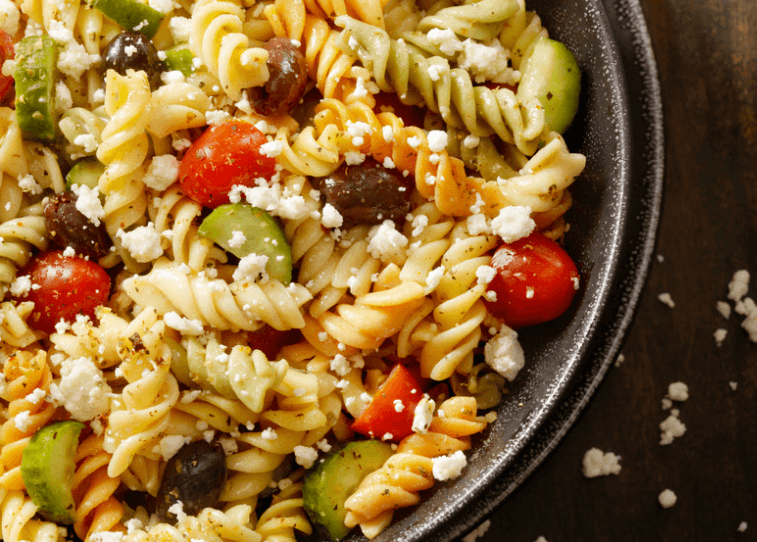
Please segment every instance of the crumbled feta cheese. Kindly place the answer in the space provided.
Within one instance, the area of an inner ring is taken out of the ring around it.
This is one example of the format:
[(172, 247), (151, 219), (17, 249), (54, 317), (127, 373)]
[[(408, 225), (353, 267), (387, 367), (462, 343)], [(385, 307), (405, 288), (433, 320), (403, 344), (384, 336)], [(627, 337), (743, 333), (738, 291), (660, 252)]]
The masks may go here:
[(394, 141), (395, 140), (394, 135), (394, 133), (391, 126), (387, 125), (386, 125), (382, 127), (382, 135), (385, 142), (389, 143)]
[(27, 432), (32, 422), (31, 415), (30, 411), (22, 411), (15, 415), (13, 419), (16, 427), (20, 431)]
[(332, 446), (328, 443), (326, 439), (322, 439), (315, 444), (317, 445), (318, 449), (324, 452), (328, 452), (331, 450)]
[(219, 441), (223, 449), (225, 456), (229, 456), (238, 452), (238, 444), (235, 438), (225, 437), (227, 438), (220, 438)]
[(273, 158), (280, 155), (286, 144), (286, 142), (281, 140), (275, 140), (265, 143), (259, 147), (259, 151), (262, 155)]
[(33, 195), (37, 195), (42, 193), (42, 187), (38, 184), (33, 176), (29, 174), (24, 175), (19, 175), (18, 180), (18, 187), (24, 192), (29, 193)]
[(433, 465), (432, 472), (435, 479), (441, 481), (457, 478), (461, 474), (463, 469), (467, 464), (467, 460), (463, 452), (459, 450), (451, 454), (438, 457), (432, 459)]
[(294, 447), (295, 462), (299, 465), (307, 469), (311, 468), (315, 462), (318, 458), (318, 452), (314, 449), (310, 447), (298, 445)]
[(675, 409), (672, 414), (662, 422), (659, 425), (661, 432), (660, 445), (668, 445), (672, 443), (675, 438), (680, 438), (685, 434), (686, 426), (679, 420), (675, 411)]
[(151, 222), (145, 226), (141, 226), (134, 229), (129, 232), (125, 232), (120, 228), (115, 235), (120, 239), (123, 246), (137, 262), (144, 263), (150, 262), (160, 257), (163, 253), (163, 249), (161, 243), (161, 235), (156, 230), (154, 224)]
[(444, 30), (433, 28), (427, 32), (427, 39), (433, 44), (438, 45), (441, 52), (448, 56), (454, 56), (455, 54), (463, 49), (463, 44), (451, 29), (444, 29)]
[(190, 335), (195, 336), (202, 335), (204, 331), (202, 322), (200, 320), (183, 317), (173, 311), (164, 314), (164, 321), (166, 325), (178, 331), (184, 335)]
[(530, 218), (531, 210), (529, 207), (521, 206), (509, 206), (501, 209), (499, 215), (491, 220), (491, 229), (493, 234), (500, 236), (505, 243), (511, 243), (529, 235), (533, 232), (536, 226), (534, 220)]
[(278, 439), (278, 436), (275, 430), (271, 428), (267, 428), (263, 430), (261, 434), (261, 438), (272, 441)]
[[(222, 124), (231, 120), (231, 116), (228, 112), (221, 110), (210, 110), (205, 113), (206, 121), (208, 125), (217, 125)], [(264, 147), (268, 144), (263, 144), (260, 148), (261, 153), (267, 156), (275, 156), (279, 154), (279, 153), (268, 155)], [(278, 144), (283, 146), (283, 142), (278, 142)]]
[(441, 281), (445, 273), (445, 269), (442, 265), (430, 271), (426, 278), (426, 296), (432, 292), (437, 288)]
[(268, 262), (268, 256), (264, 255), (259, 255), (255, 253), (250, 253), (239, 261), (238, 265), (231, 278), (236, 282), (246, 281), (253, 282), (259, 281), (263, 282), (267, 281), (269, 277), (266, 271), (266, 266)]
[(439, 63), (428, 66), (427, 72), (431, 80), (435, 82), (440, 80), (442, 75), (449, 73), (450, 69), (448, 64)]
[(658, 499), (659, 502), (662, 507), (667, 509), (675, 505), (677, 501), (677, 495), (673, 491), (669, 489), (665, 489), (659, 494)]
[[(68, 87), (63, 81), (57, 81), (55, 89), (55, 108), (58, 113), (62, 113), (72, 108), (73, 106), (73, 101), (70, 89)], [(1, 5), (3, 0), (0, 0), (0, 5)]]
[(393, 434), (388, 432), (382, 436), (382, 440), (390, 440), (393, 438)]
[(504, 324), (497, 334), (488, 341), (484, 348), (485, 362), (498, 373), (511, 381), (514, 380), (518, 373), (525, 366), (525, 358), (523, 350), (517, 339), (518, 333)]
[(393, 401), (394, 409), (398, 413), (403, 411), (405, 407), (401, 399), (396, 399)]
[(716, 309), (725, 319), (729, 319), (731, 314), (731, 309), (730, 305), (726, 302), (722, 301), (718, 301), (716, 304)]
[(60, 71), (74, 79), (80, 79), (85, 72), (100, 62), (101, 58), (96, 54), (89, 54), (82, 44), (77, 43), (75, 40), (71, 40), (66, 45), (64, 49), (60, 52), (58, 57), (57, 66)]
[(337, 228), (342, 226), (343, 222), (343, 217), (335, 207), (331, 204), (328, 203), (324, 205), (321, 215), (321, 222), (324, 227), (329, 228)]
[(178, 179), (179, 169), (180, 164), (177, 158), (169, 153), (165, 155), (157, 156), (153, 157), (146, 173), (143, 178), (145, 185), (157, 191), (164, 191)]
[(64, 406), (74, 419), (84, 422), (94, 419), (110, 410), (110, 396), (111, 390), (102, 373), (90, 359), (83, 357), (63, 361), (60, 372), (61, 376), (60, 383), (50, 385), (50, 393), (54, 401)]
[(433, 419), (433, 413), (436, 407), (434, 400), (431, 399), (426, 396), (419, 401), (414, 410), (414, 415), (412, 425), (412, 431), (416, 433), (425, 434), (428, 430)]
[(736, 391), (738, 386), (738, 383), (734, 381), (730, 381), (729, 383), (729, 387), (733, 390), (731, 391)]
[(190, 40), (191, 26), (191, 19), (184, 17), (172, 17), (169, 22), (169, 29), (175, 43), (185, 43)]
[(503, 47), (498, 39), (494, 38), (487, 45), (467, 38), (462, 45), (462, 51), (457, 59), (459, 67), (469, 72), (473, 77), (476, 83), (482, 83), (486, 81), (497, 83), (512, 83), (512, 70), (509, 66), (509, 55), (507, 50)]
[(362, 164), (365, 160), (366, 156), (364, 153), (357, 151), (346, 151), (345, 154), (345, 161), (347, 165), (358, 165)]
[(480, 142), (480, 138), (477, 136), (470, 134), (464, 138), (463, 143), (464, 147), (471, 149), (476, 147), (478, 146)]
[(744, 532), (747, 530), (748, 526), (747, 522), (745, 521), (741, 521), (737, 529), (739, 533), (740, 532)]
[(477, 278), (477, 284), (481, 284), (485, 285), (490, 283), (494, 279), (497, 274), (496, 270), (490, 266), (486, 265), (482, 265), (477, 268), (475, 274)]
[(404, 248), (408, 245), (409, 241), (403, 234), (396, 230), (394, 222), (390, 220), (386, 220), (379, 226), (374, 226), (369, 233), (369, 239), (368, 252), (375, 258), (379, 258), (383, 262), (388, 262), (397, 257), (401, 256)]
[(239, 248), (243, 246), (247, 241), (247, 239), (243, 232), (238, 230), (232, 231), (232, 237), (226, 242), (230, 248)]
[(619, 463), (620, 457), (611, 452), (604, 453), (603, 451), (597, 448), (592, 448), (585, 453), (583, 460), (583, 475), (588, 478), (592, 478), (600, 476), (607, 476), (611, 474), (618, 475), (622, 468)]
[[(32, 288), (32, 283), (30, 275), (20, 275), (22, 276), (17, 276), (13, 282), (10, 286), (9, 291), (13, 296), (18, 297), (25, 297), (30, 292)], [(36, 288), (39, 288), (38, 284)]]
[(417, 148), (421, 145), (422, 141), (420, 137), (416, 136), (413, 136), (406, 139), (409, 146), (413, 148)]
[(330, 362), (330, 369), (335, 372), (339, 376), (346, 376), (351, 371), (351, 367), (349, 362), (345, 356), (341, 354), (337, 354)]
[(427, 139), (429, 147), (429, 150), (435, 153), (441, 152), (446, 149), (448, 141), (448, 137), (446, 132), (439, 130), (433, 130), (428, 133)]
[(81, 134), (75, 137), (73, 143), (83, 149), (85, 153), (92, 153), (96, 151), (99, 145), (97, 140), (94, 135), (87, 133), (89, 134)]
[(162, 456), (164, 461), (167, 461), (173, 457), (185, 443), (185, 437), (181, 435), (170, 435), (162, 438), (159, 443), (159, 452)]
[(669, 385), (668, 390), (668, 395), (672, 400), (677, 401), (686, 401), (689, 397), (688, 391), (688, 387), (685, 383), (681, 382), (674, 382)]
[(163, 14), (166, 14), (173, 10), (175, 6), (174, 0), (147, 0), (150, 7)]
[(74, 184), (71, 189), (77, 197), (76, 204), (76, 209), (86, 217), (95, 226), (100, 226), (100, 219), (104, 218), (105, 212), (99, 197), (99, 192), (96, 187), (92, 189), (85, 185)]
[(0, 28), (12, 37), (19, 31), (20, 13), (15, 4), (9, 0), (0, 0)]
[(670, 293), (665, 292), (658, 295), (658, 300), (662, 303), (666, 305), (671, 309), (675, 307), (675, 302), (674, 302)]
[(53, 19), (49, 21), (48, 28), (48, 34), (58, 45), (65, 45), (73, 40), (73, 32), (69, 29), (66, 26), (63, 22)]
[(728, 299), (738, 303), (748, 292), (750, 277), (750, 273), (746, 270), (742, 269), (735, 272), (732, 279), (728, 284)]

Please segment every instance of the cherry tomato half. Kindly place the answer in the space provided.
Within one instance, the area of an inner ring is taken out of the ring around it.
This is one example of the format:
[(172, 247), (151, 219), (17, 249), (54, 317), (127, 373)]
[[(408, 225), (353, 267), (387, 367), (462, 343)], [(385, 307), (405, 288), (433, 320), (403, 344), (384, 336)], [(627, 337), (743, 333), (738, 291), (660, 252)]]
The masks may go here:
[[(0, 29), (0, 68), (7, 59), (13, 59), (15, 56), (15, 51), (13, 45), (13, 41), (10, 35), (6, 32)], [(14, 80), (12, 76), (7, 76), (0, 74), (0, 104), (4, 103), (14, 85)]]
[(179, 177), (183, 189), (188, 196), (204, 206), (214, 208), (222, 204), (229, 203), (228, 193), (234, 185), (254, 186), (256, 179), (261, 177), (269, 179), (275, 174), (275, 159), (260, 153), (260, 147), (267, 142), (265, 136), (251, 124), (243, 121), (233, 120), (228, 122), (208, 128), (189, 148), (180, 164)]
[[(370, 437), (383, 438), (387, 433), (393, 435), (389, 440), (398, 441), (412, 433), (412, 424), (414, 416), (414, 411), (423, 396), (423, 391), (420, 383), (405, 366), (397, 363), (390, 373), (387, 379), (379, 388), (373, 398), (359, 418), (352, 424), (352, 429), (359, 433)], [(400, 412), (394, 400), (401, 400), (402, 407)]]
[(539, 233), (533, 233), (529, 236), (509, 244), (503, 244), (492, 257), (491, 266), (498, 272), (488, 286), (488, 290), (496, 293), (496, 301), (487, 301), (487, 308), (494, 316), (503, 320), (508, 325), (516, 329), (539, 324), (555, 319), (565, 312), (570, 305), (579, 284), (579, 276), (576, 266), (568, 254), (555, 242)]
[(26, 295), (21, 297), (19, 301), (33, 301), (36, 305), (28, 324), (35, 329), (50, 333), (55, 332), (55, 325), (62, 319), (68, 322), (73, 322), (78, 314), (83, 314), (94, 320), (95, 308), (105, 303), (108, 299), (111, 281), (105, 270), (96, 263), (77, 256), (64, 256), (61, 251), (52, 251), (39, 255), (31, 260), (27, 266), (18, 273), (19, 276), (29, 275), (33, 287)]

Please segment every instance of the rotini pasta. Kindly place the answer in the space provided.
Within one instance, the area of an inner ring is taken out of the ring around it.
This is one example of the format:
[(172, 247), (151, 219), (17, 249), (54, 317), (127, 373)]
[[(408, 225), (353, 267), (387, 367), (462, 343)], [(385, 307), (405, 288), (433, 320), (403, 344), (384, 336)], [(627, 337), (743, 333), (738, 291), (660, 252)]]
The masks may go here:
[[(396, 509), (416, 505), (436, 482), (459, 475), (473, 440), (494, 418), (478, 413), (497, 406), (526, 359), (500, 297), (510, 250), (561, 239), (569, 229), (570, 187), (586, 164), (550, 126), (542, 102), (519, 89), (521, 72), (530, 73), (548, 32), (523, 1), (373, 0), (185, 0), (149, 3), (144, 12), (163, 20), (151, 39), (124, 24), (102, 1), (91, 7), (79, 0), (19, 0), (21, 24), (13, 42), (48, 34), (51, 101), (38, 106), (57, 138), (36, 140), (17, 108), (0, 107), (0, 404), (3, 410), (0, 456), (0, 533), (7, 542), (63, 540), (66, 530), (47, 520), (50, 504), (39, 498), (39, 486), (64, 491), (73, 530), (81, 541), (290, 542), (313, 533), (311, 521), (322, 522), (320, 498), (338, 496), (336, 523), (374, 537), (389, 525)], [(25, 481), (20, 472), (42, 438), (27, 446), (36, 431), (70, 419), (83, 425), (77, 444), (57, 453), (73, 469), (72, 480)], [(382, 450), (375, 463), (328, 471), (356, 445)], [(563, 276), (568, 300), (580, 285), (577, 272)], [(63, 278), (47, 276), (48, 257), (61, 263)], [(17, 81), (18, 101), (29, 98)]]

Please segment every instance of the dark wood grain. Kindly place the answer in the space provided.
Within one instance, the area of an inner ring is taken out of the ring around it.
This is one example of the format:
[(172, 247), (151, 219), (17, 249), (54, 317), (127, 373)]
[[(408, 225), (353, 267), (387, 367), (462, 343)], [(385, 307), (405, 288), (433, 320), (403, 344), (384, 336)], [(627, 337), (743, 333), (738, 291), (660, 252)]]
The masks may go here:
[[(532, 542), (542, 535), (550, 542), (573, 541), (757, 541), (757, 345), (749, 341), (737, 314), (726, 320), (714, 309), (717, 301), (726, 299), (727, 285), (736, 269), (748, 269), (754, 274), (749, 294), (757, 298), (757, 3), (753, 0), (641, 0), (657, 58), (663, 95), (666, 141), (666, 187), (657, 253), (665, 259), (654, 263), (637, 317), (624, 348), (625, 364), (611, 370), (586, 411), (548, 460), (492, 516), (492, 526), (480, 541)], [(681, 380), (690, 386), (690, 400), (680, 405), (680, 417), (687, 427), (686, 434), (669, 446), (659, 446), (659, 424), (667, 415), (660, 406), (669, 383)], [(583, 454), (592, 446), (622, 455), (620, 475), (586, 480), (580, 472)], [(658, 493), (669, 487), (679, 496), (675, 507), (662, 510), (657, 501)], [(720, 349), (715, 344), (712, 332), (722, 327), (729, 333)], [(656, 298), (661, 292), (670, 292), (676, 308), (670, 309)], [(736, 531), (742, 520), (750, 525), (744, 533)], [(731, 381), (739, 383), (735, 391), (728, 385)]]

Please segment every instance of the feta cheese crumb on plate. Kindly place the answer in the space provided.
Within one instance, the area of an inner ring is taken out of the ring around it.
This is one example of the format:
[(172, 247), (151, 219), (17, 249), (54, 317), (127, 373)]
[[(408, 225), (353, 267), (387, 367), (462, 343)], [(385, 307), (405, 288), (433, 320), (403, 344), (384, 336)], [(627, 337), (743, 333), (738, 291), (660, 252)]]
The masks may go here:
[(658, 300), (662, 303), (666, 305), (671, 309), (675, 307), (675, 302), (674, 302), (670, 293), (665, 292), (658, 295)]
[(673, 491), (669, 489), (665, 489), (659, 494), (658, 499), (660, 505), (664, 508), (670, 508), (676, 504), (677, 500), (677, 495)]
[(486, 520), (462, 539), (462, 542), (475, 542), (479, 538), (483, 536), (489, 529), (491, 525), (491, 520)]
[(611, 452), (604, 453), (603, 451), (597, 448), (592, 448), (585, 453), (582, 463), (583, 467), (582, 471), (584, 476), (588, 478), (592, 478), (600, 476), (607, 476), (611, 474), (618, 475), (621, 470), (619, 460), (622, 458)]
[(686, 426), (678, 418), (678, 410), (673, 409), (670, 416), (660, 423), (659, 427), (661, 431), (660, 441), (660, 445), (669, 445), (675, 440), (673, 439), (682, 437), (686, 431)]

